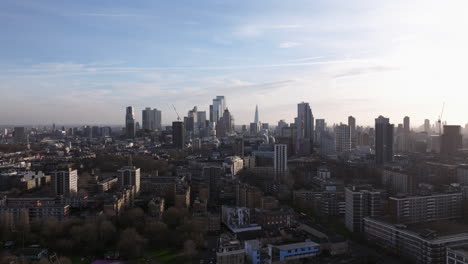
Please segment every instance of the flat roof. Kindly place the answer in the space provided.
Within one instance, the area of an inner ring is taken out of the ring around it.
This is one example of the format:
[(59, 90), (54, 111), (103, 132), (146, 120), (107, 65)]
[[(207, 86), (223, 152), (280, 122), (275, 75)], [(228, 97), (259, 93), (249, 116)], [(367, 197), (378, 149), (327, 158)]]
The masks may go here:
[(313, 247), (318, 246), (320, 245), (316, 243), (311, 241), (306, 241), (304, 242), (294, 243), (290, 244), (280, 245), (273, 245), (276, 247), (282, 250), (290, 250), (300, 248), (309, 247)]

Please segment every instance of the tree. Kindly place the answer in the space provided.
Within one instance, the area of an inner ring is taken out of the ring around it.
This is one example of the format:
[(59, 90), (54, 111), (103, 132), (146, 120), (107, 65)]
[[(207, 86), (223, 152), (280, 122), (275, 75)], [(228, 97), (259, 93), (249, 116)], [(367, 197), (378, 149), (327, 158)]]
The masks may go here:
[(145, 236), (149, 241), (152, 245), (157, 247), (165, 245), (167, 246), (167, 237), (169, 236), (169, 232), (168, 228), (166, 224), (158, 221), (147, 221), (145, 226), (145, 230), (144, 232)]
[(163, 213), (162, 219), (165, 224), (171, 229), (174, 229), (183, 223), (184, 217), (183, 213), (178, 209), (174, 207), (171, 207)]
[(192, 257), (196, 255), (198, 252), (196, 248), (196, 245), (194, 241), (192, 240), (188, 240), (184, 242), (184, 249), (183, 254), (188, 257)]
[(145, 242), (143, 237), (141, 237), (139, 233), (133, 228), (127, 228), (122, 232), (118, 245), (118, 249), (121, 251), (122, 255), (129, 257), (130, 258), (140, 257), (143, 251)]

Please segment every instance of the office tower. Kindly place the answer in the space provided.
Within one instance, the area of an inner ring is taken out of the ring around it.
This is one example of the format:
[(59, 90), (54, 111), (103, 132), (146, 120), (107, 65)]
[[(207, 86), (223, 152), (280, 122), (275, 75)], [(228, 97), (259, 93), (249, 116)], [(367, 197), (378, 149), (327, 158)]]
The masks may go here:
[(410, 118), (407, 116), (405, 116), (403, 122), (403, 129), (404, 133), (409, 133), (410, 131)]
[(314, 138), (314, 142), (316, 145), (320, 145), (321, 141), (321, 136), (326, 130), (326, 126), (325, 119), (316, 119), (315, 122), (315, 129)]
[(287, 124), (284, 120), (280, 120), (277, 125), (276, 129), (275, 130), (275, 135), (278, 136), (283, 136), (283, 135), (282, 131), (283, 127), (288, 127), (288, 122)]
[(136, 135), (136, 126), (134, 110), (132, 106), (128, 106), (126, 109), (126, 117), (125, 121), (126, 127), (125, 125), (126, 131), (126, 137), (129, 138), (134, 138)]
[(178, 121), (174, 121), (172, 124), (172, 138), (174, 147), (175, 147), (179, 149), (183, 149), (185, 146), (185, 131), (184, 122)]
[(141, 177), (140, 172), (140, 168), (137, 168), (133, 166), (125, 166), (117, 171), (118, 173), (118, 185), (122, 188), (128, 186), (135, 186), (137, 194), (139, 192), (140, 188), (140, 181)]
[(206, 111), (200, 111), (198, 112), (197, 113), (197, 125), (196, 125), (199, 130), (202, 129), (204, 129), (206, 126)]
[(14, 134), (14, 142), (17, 143), (24, 143), (25, 141), (25, 128), (23, 127), (14, 127), (13, 136)]
[(379, 116), (375, 121), (375, 158), (376, 164), (381, 165), (385, 163), (393, 161), (393, 137), (394, 125), (390, 123), (389, 119), (382, 116)]
[(353, 116), (349, 116), (348, 119), (348, 126), (350, 130), (350, 136), (351, 144), (351, 148), (355, 148), (357, 143), (356, 126), (356, 120)]
[(206, 182), (208, 182), (209, 186), (209, 199), (213, 201), (214, 199), (214, 201), (218, 200), (219, 196), (219, 191), (222, 178), (224, 174), (224, 171), (222, 167), (216, 166), (210, 166), (208, 167), (204, 167), (203, 170), (203, 177)]
[(52, 184), (54, 187), (55, 193), (56, 195), (60, 195), (69, 196), (78, 192), (78, 175), (77, 170), (73, 170), (69, 168), (68, 170), (58, 171), (52, 172)]
[(97, 126), (94, 126), (90, 129), (92, 130), (92, 134), (91, 137), (93, 138), (97, 138), (101, 136), (101, 128)]
[(425, 119), (424, 124), (424, 132), (429, 133), (430, 133), (431, 129), (430, 121), (429, 119)]
[(259, 119), (258, 106), (257, 104), (255, 110), (254, 123), (260, 124), (258, 123), (260, 123)]
[(217, 96), (214, 100), (213, 98), (212, 111), (212, 122), (217, 122), (222, 116), (226, 108), (226, 104), (225, 97), (223, 96)]
[(161, 128), (161, 111), (160, 111), (156, 109), (151, 109), (150, 107), (146, 107), (142, 112), (142, 125), (143, 129), (153, 131), (162, 129)]
[(251, 135), (255, 135), (258, 134), (259, 130), (259, 126), (258, 123), (250, 123), (250, 133)]
[(233, 132), (233, 119), (228, 109), (227, 108), (224, 112), (222, 117), (221, 117), (216, 125), (216, 133), (217, 137), (224, 137), (229, 134)]
[(287, 165), (288, 158), (287, 151), (287, 145), (285, 144), (275, 144), (274, 147), (274, 165), (275, 173), (277, 174), (281, 174), (286, 172), (288, 168)]
[(295, 122), (297, 129), (297, 134), (296, 153), (300, 155), (311, 155), (313, 148), (313, 138), (314, 124), (314, 120), (311, 109), (308, 103), (303, 102), (298, 104), (298, 112), (296, 120), (295, 118)]
[(111, 127), (102, 127), (101, 129), (101, 133), (102, 137), (107, 137), (111, 136), (112, 132), (112, 131)]
[(198, 119), (198, 110), (196, 106), (194, 106), (194, 108), (188, 112), (188, 122), (186, 125), (186, 130), (189, 131), (193, 131), (198, 130), (197, 123), (198, 125), (197, 117)]
[(367, 217), (371, 217), (380, 216), (382, 213), (382, 201), (385, 196), (384, 192), (380, 190), (376, 190), (369, 186), (353, 186), (345, 188), (345, 202), (346, 206), (345, 217), (345, 223), (347, 228), (352, 232), (356, 232), (358, 233), (363, 231), (363, 219)]
[(344, 124), (341, 124), (336, 126), (334, 130), (335, 132), (335, 144), (336, 152), (338, 153), (342, 153), (351, 151), (352, 142), (351, 141), (351, 129), (348, 125)]
[(461, 132), (461, 126), (457, 125), (445, 125), (443, 128), (443, 133), (441, 136), (441, 156), (447, 158), (452, 157), (457, 155), (460, 149), (462, 149), (463, 143), (463, 138)]
[(209, 108), (209, 120), (210, 122), (214, 122), (213, 117), (213, 105), (210, 105)]

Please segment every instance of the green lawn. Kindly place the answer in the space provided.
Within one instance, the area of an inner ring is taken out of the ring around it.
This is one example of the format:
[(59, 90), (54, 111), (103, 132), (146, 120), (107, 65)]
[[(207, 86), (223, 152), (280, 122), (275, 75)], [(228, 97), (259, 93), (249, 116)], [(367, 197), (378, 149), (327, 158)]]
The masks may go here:
[(150, 253), (150, 256), (160, 262), (164, 264), (176, 264), (175, 261), (175, 259), (178, 255), (179, 254), (175, 252), (170, 250), (157, 250), (155, 251)]

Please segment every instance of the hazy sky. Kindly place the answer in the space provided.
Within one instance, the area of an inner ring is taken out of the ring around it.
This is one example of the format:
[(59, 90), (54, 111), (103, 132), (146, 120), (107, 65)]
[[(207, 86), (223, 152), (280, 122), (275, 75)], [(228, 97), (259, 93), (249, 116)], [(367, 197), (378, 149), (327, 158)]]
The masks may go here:
[(197, 104), (199, 110), (208, 110), (208, 106), (216, 95), (226, 95), (228, 107), (239, 125), (253, 121), (255, 104), (259, 105), (260, 121), (276, 123), (280, 118), (292, 123), (299, 101), (310, 102), (315, 118), (326, 118), (328, 124), (346, 121), (348, 115), (356, 116), (358, 124), (373, 124), (373, 119), (381, 114), (390, 117), (393, 123), (401, 123), (404, 116), (410, 115), (413, 125), (420, 125), (426, 117), (433, 122), (441, 112), (442, 102), (446, 102), (445, 120), (452, 124), (468, 123), (468, 73), (468, 1), (392, 0), (352, 0), (295, 1), (275, 0), (141, 1), (98, 0), (0, 0), (0, 124), (95, 123), (123, 124), (126, 105), (134, 105), (140, 120), (142, 107), (151, 106), (162, 110), (164, 124), (176, 119), (171, 104), (175, 105), (181, 115)]

